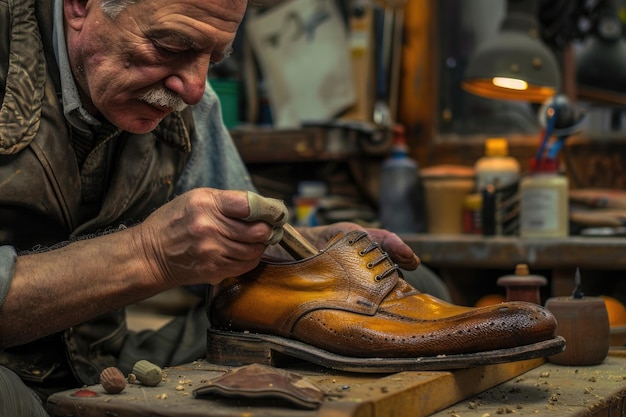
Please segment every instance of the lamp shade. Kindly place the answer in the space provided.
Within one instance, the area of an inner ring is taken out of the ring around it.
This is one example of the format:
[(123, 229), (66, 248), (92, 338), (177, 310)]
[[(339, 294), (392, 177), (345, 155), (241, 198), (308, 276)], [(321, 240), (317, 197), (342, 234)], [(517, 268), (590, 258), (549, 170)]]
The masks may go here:
[(560, 85), (560, 73), (558, 64), (551, 50), (540, 40), (537, 20), (535, 16), (536, 2), (525, 0), (508, 0), (507, 14), (497, 35), (479, 45), (470, 58), (465, 71), (462, 87), (470, 93), (484, 97), (498, 99), (520, 100), (530, 102), (541, 103), (556, 94)]
[(576, 76), (578, 95), (581, 99), (613, 105), (626, 106), (626, 43), (622, 36), (621, 22), (618, 17), (615, 9), (611, 8), (601, 15), (598, 22), (595, 36), (590, 37), (576, 56)]

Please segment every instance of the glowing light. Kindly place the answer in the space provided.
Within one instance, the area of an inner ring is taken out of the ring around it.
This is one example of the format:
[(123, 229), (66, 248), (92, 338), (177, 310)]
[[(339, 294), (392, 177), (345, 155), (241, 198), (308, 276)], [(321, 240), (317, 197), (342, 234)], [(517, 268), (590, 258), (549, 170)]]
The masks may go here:
[(506, 88), (516, 90), (520, 90), (520, 91), (528, 89), (528, 82), (518, 79), (502, 77), (493, 77), (492, 81), (494, 85), (502, 88)]

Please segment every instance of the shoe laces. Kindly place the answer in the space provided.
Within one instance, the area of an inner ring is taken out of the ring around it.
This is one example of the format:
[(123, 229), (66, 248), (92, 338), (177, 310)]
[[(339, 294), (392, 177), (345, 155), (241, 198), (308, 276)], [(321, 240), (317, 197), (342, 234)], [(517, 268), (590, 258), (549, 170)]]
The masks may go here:
[[(384, 261), (389, 260), (391, 261), (389, 256), (387, 252), (383, 251), (378, 243), (373, 241), (370, 241), (369, 245), (365, 248), (359, 251), (359, 256), (363, 257), (375, 250), (378, 250), (380, 252), (380, 256), (374, 260), (368, 262), (366, 266), (368, 269), (372, 269)], [(382, 273), (378, 274), (374, 277), (375, 281), (379, 282), (399, 270), (399, 266), (395, 263), (391, 262), (391, 266)], [(348, 245), (353, 245), (362, 239), (368, 236), (367, 232), (362, 232), (353, 239), (348, 240)]]

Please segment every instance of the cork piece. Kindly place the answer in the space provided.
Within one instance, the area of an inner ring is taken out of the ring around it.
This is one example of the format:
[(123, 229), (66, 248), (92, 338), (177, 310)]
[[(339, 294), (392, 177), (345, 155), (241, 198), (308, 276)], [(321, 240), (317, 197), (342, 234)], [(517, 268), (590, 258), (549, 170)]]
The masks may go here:
[(138, 381), (147, 386), (153, 387), (158, 385), (162, 381), (163, 373), (162, 369), (158, 366), (146, 360), (139, 360), (133, 367), (132, 372), (135, 376)]

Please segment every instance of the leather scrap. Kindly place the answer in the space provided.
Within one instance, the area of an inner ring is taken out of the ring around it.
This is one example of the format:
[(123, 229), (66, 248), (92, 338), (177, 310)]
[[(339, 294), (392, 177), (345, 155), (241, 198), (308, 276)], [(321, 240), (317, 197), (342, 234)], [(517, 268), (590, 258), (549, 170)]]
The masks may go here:
[(223, 375), (210, 381), (207, 385), (194, 389), (193, 394), (195, 398), (211, 395), (217, 395), (232, 398), (265, 399), (281, 399), (297, 407), (308, 409), (315, 409), (320, 406), (325, 395), (323, 391), (301, 375), (261, 364), (251, 364), (234, 369)]

